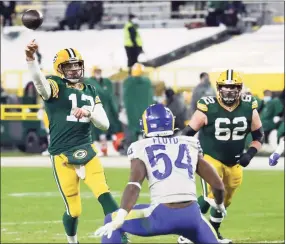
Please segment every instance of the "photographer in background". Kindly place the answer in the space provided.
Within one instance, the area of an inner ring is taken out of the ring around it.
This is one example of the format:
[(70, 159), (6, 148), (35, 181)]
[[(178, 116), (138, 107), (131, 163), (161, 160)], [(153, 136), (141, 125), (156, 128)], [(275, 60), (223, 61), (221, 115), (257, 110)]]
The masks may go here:
[(165, 92), (166, 96), (166, 107), (168, 107), (172, 112), (176, 119), (175, 120), (175, 128), (177, 128), (181, 130), (185, 128), (185, 122), (188, 118), (187, 117), (187, 108), (184, 102), (184, 99), (182, 95), (180, 94), (175, 94), (174, 90), (170, 88), (168, 90), (167, 88)]
[(14, 1), (1, 1), (0, 4), (0, 8), (1, 24), (4, 26), (13, 26), (13, 22), (16, 16), (15, 12), (16, 2)]
[(59, 27), (54, 30), (64, 30), (66, 25), (71, 30), (79, 30), (81, 25), (80, 20), (80, 12), (82, 8), (82, 3), (79, 1), (71, 1), (68, 5), (66, 9), (65, 16), (65, 18), (59, 22)]
[(216, 92), (214, 88), (211, 85), (208, 73), (204, 72), (200, 74), (200, 83), (194, 88), (192, 92), (192, 96), (190, 110), (190, 115), (192, 115), (195, 111), (197, 106), (197, 102), (201, 97), (206, 96), (216, 96)]
[(94, 26), (99, 24), (101, 22), (103, 15), (103, 10), (104, 12), (103, 6), (103, 2), (101, 1), (87, 1), (84, 3), (82, 3), (79, 13), (79, 18), (80, 26), (86, 23), (88, 24), (88, 28), (90, 29), (94, 29)]

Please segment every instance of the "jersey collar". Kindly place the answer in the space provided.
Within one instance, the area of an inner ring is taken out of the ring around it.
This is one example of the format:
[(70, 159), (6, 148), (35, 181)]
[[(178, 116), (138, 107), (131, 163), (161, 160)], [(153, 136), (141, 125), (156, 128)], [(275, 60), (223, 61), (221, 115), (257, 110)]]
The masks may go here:
[(218, 103), (219, 103), (221, 107), (222, 107), (226, 110), (230, 112), (232, 112), (239, 106), (240, 102), (240, 96), (239, 99), (231, 106), (227, 106), (222, 102), (220, 97), (218, 95), (217, 97)]
[(66, 83), (67, 88), (72, 88), (80, 90), (83, 90), (84, 88), (84, 84), (82, 83), (70, 84), (72, 83)]

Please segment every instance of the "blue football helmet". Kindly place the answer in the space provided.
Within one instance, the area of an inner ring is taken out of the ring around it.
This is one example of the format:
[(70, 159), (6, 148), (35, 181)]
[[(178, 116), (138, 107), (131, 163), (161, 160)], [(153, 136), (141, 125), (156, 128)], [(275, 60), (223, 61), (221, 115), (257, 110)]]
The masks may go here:
[(148, 137), (163, 136), (169, 136), (174, 134), (174, 130), (175, 118), (173, 114), (170, 109), (161, 104), (153, 104), (148, 107), (144, 112), (140, 121), (141, 128), (144, 134), (144, 136)]

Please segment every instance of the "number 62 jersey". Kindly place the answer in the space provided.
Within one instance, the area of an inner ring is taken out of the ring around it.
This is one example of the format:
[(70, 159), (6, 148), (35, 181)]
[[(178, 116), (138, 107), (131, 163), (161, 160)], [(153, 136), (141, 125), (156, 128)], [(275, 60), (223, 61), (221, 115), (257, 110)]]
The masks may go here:
[(200, 145), (197, 139), (193, 137), (181, 136), (174, 137), (160, 137), (146, 138), (133, 143), (132, 143), (127, 152), (129, 160), (135, 159), (139, 159), (144, 162), (147, 172), (147, 176), (151, 197), (151, 204), (168, 203), (172, 203), (192, 200), (197, 201), (196, 192), (195, 175), (198, 159), (198, 155), (202, 154)]
[(202, 97), (197, 103), (197, 109), (202, 112), (207, 116), (207, 124), (202, 127), (199, 132), (199, 139), (204, 153), (223, 163), (224, 165), (229, 166), (235, 165), (240, 156), (243, 152), (247, 135), (251, 129), (252, 118), (253, 110), (257, 108), (257, 101), (250, 95), (241, 94), (239, 103), (234, 105), (231, 107), (227, 107), (216, 97)]
[(77, 119), (73, 114), (73, 108), (77, 107), (92, 110), (95, 104), (100, 103), (100, 100), (94, 87), (90, 85), (83, 84), (77, 89), (68, 84), (64, 79), (56, 76), (50, 76), (46, 78), (50, 84), (52, 92), (51, 96), (46, 102), (44, 99), (45, 105), (45, 109), (48, 115), (50, 132), (50, 141), (49, 150), (50, 154), (57, 155), (72, 148), (74, 148), (84, 144), (92, 143), (91, 136), (91, 127), (89, 118), (85, 118)]

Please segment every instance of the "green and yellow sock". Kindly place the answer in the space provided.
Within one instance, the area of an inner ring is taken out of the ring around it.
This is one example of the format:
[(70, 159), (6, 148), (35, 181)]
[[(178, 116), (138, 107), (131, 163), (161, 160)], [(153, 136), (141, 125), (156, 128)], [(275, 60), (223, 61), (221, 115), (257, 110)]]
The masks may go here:
[(112, 196), (110, 192), (108, 192), (101, 194), (98, 198), (98, 200), (100, 203), (103, 209), (105, 215), (106, 215), (115, 211), (118, 210), (119, 207), (117, 203)]
[(74, 218), (71, 216), (66, 213), (68, 212), (65, 212), (63, 216), (63, 223), (67, 237), (68, 241), (68, 243), (77, 243), (77, 231), (78, 221), (78, 217)]
[(208, 212), (210, 205), (207, 201), (205, 201), (203, 196), (200, 196), (198, 199), (198, 203), (200, 207), (201, 211), (202, 214), (206, 214)]

